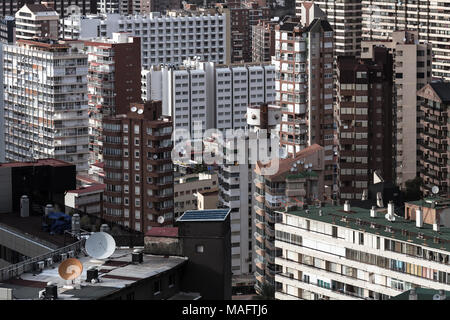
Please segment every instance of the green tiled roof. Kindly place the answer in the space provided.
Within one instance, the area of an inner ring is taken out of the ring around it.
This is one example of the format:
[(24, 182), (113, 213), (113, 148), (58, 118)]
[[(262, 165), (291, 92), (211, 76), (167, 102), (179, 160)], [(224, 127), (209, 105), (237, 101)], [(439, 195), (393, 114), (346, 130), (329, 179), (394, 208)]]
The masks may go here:
[(293, 174), (288, 174), (286, 177), (286, 179), (294, 179), (310, 177), (317, 177), (318, 175), (318, 173), (314, 171), (305, 171), (301, 172)]
[[(433, 300), (434, 295), (439, 293), (439, 291), (438, 290), (422, 288), (416, 288), (416, 293), (418, 297), (418, 300)], [(409, 300), (409, 295), (411, 290), (408, 290), (396, 296), (391, 298), (390, 300)], [(450, 291), (444, 291), (445, 293), (446, 299), (444, 300), (450, 300)]]
[(414, 205), (430, 208), (431, 208), (432, 204), (431, 201), (433, 201), (437, 202), (436, 207), (438, 209), (448, 207), (450, 207), (450, 202), (449, 200), (438, 196), (439, 197), (430, 198), (426, 198), (422, 200), (413, 201), (407, 202)]
[[(402, 217), (396, 217), (395, 222), (388, 221), (385, 217), (387, 210), (386, 208), (377, 208), (377, 218), (370, 217), (370, 210), (352, 206), (350, 212), (345, 212), (342, 206), (327, 205), (320, 207), (312, 206), (308, 206), (309, 214), (305, 210), (299, 209), (288, 211), (289, 214), (337, 225), (375, 234), (393, 239), (412, 243), (442, 250), (450, 251), (450, 228), (441, 227), (439, 233), (433, 230), (432, 225), (424, 223), (422, 228), (416, 228), (416, 221), (407, 220)], [(423, 233), (423, 239), (418, 239), (418, 233)], [(386, 226), (390, 226), (393, 232), (386, 231)], [(435, 238), (439, 239), (439, 244), (434, 241)], [(319, 210), (322, 210), (322, 216), (319, 216)], [(377, 228), (371, 228), (372, 223)], [(341, 220), (344, 216), (347, 221)]]

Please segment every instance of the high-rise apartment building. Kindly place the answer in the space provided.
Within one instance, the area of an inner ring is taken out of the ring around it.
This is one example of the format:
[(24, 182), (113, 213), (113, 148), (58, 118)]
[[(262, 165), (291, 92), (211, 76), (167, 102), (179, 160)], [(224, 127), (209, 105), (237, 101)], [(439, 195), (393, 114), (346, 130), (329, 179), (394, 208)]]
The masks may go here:
[(50, 1), (30, 0), (0, 0), (0, 16), (14, 16), (16, 12), (26, 4), (35, 4), (44, 3), (53, 8), (59, 13), (61, 17), (68, 15), (67, 9), (71, 6), (77, 6), (82, 14), (96, 13), (96, 4), (97, 0), (54, 0)]
[[(404, 217), (394, 216), (394, 207), (391, 202), (387, 208), (364, 209), (346, 204), (339, 206), (326, 205), (321, 207), (311, 206), (279, 213), (282, 218), (280, 222), (275, 224), (275, 246), (282, 254), (274, 259), (281, 272), (275, 275), (276, 286), (275, 299), (285, 300), (386, 300), (412, 288), (428, 288), (438, 290), (450, 290), (450, 244), (448, 238), (450, 231), (448, 224), (441, 223), (443, 227), (426, 224), (424, 220), (426, 208), (419, 208), (408, 219), (409, 204), (405, 202)], [(448, 218), (448, 199), (446, 199), (447, 214), (441, 214), (441, 221)], [(392, 217), (389, 221), (385, 216)], [(420, 221), (415, 220), (418, 215)]]
[(168, 10), (179, 9), (182, 7), (182, 1), (180, 0), (140, 0), (140, 13), (142, 14), (146, 14), (152, 12), (164, 12)]
[(119, 31), (118, 21), (121, 17), (120, 14), (105, 14), (89, 15), (87, 16), (79, 14), (71, 14), (71, 15), (60, 20), (60, 37), (64, 39), (81, 40), (88, 40), (99, 37), (106, 38), (112, 38), (112, 34)]
[(276, 84), (277, 96), (277, 103), (282, 107), (283, 115), (280, 130), (280, 142), (288, 154), (293, 155), (309, 145), (318, 144), (324, 147), (325, 151), (326, 171), (326, 184), (331, 192), (334, 182), (335, 163), (333, 146), (334, 142), (333, 85), (333, 31), (327, 20), (315, 19), (307, 26), (303, 26), (300, 22), (300, 18), (287, 17), (276, 28), (276, 53), (273, 61), (277, 74)]
[(334, 31), (334, 35), (335, 49), (334, 56), (347, 55), (360, 56), (362, 33), (362, 9), (361, 0), (341, 0), (343, 1), (328, 0), (308, 1), (296, 0), (296, 16), (304, 16), (306, 11), (310, 10), (315, 4), (319, 5), (320, 9), (324, 12), (329, 23)]
[[(161, 115), (161, 101), (149, 101), (144, 104), (131, 104), (128, 112), (110, 117), (104, 118), (104, 169), (105, 173), (104, 182), (107, 186), (104, 195), (104, 206), (103, 218), (120, 223), (133, 229), (143, 232), (148, 231), (152, 226), (173, 225), (174, 220), (173, 183), (173, 167), (171, 159), (172, 142), (171, 138), (172, 130), (172, 123), (170, 119)], [(164, 217), (164, 223), (160, 224), (158, 220), (159, 215)]]
[(0, 43), (11, 44), (15, 42), (16, 33), (15, 30), (15, 18), (12, 16), (6, 16), (0, 18)]
[(449, 37), (450, 3), (448, 0), (442, 1), (419, 1), (407, 0), (397, 1), (375, 0), (362, 0), (363, 24), (362, 22), (363, 40), (385, 40), (392, 39), (392, 32), (399, 30), (418, 31), (420, 42), (427, 42), (432, 44), (432, 52), (433, 56), (432, 67), (433, 77), (444, 78), (450, 81), (450, 52)]
[(449, 152), (449, 131), (450, 89), (450, 82), (431, 82), (418, 91), (417, 95), (423, 100), (420, 103), (420, 121), (419, 144), (419, 169), (423, 184), (420, 190), (425, 194), (431, 194), (432, 187), (437, 185), (440, 194), (446, 197), (450, 197)]
[(254, 256), (256, 285), (255, 289), (259, 293), (265, 283), (275, 287), (275, 273), (280, 270), (275, 266), (275, 257), (279, 255), (275, 248), (275, 223), (279, 222), (279, 217), (276, 212), (290, 206), (302, 206), (315, 200), (319, 201), (323, 200), (324, 186), (323, 174), (324, 164), (324, 148), (315, 144), (297, 153), (294, 157), (279, 160), (279, 168), (275, 174), (263, 175), (264, 165), (257, 164), (255, 169), (254, 190), (254, 209), (255, 213), (254, 244)]
[(34, 40), (42, 38), (58, 39), (58, 31), (59, 15), (55, 10), (42, 4), (26, 4), (15, 14), (16, 28), (16, 38), (19, 39)]
[(43, 42), (24, 40), (18, 40), (16, 45), (4, 45), (3, 68), (4, 72), (5, 98), (5, 129), (6, 161), (28, 161), (36, 159), (54, 158), (75, 164), (78, 172), (88, 172), (88, 111), (87, 78), (88, 68), (87, 55), (82, 51), (83, 44), (75, 42)]
[(377, 171), (385, 181), (392, 181), (393, 175), (393, 121), (392, 117), (393, 109), (393, 59), (387, 48), (380, 47), (374, 47), (373, 58), (369, 59), (359, 59), (349, 56), (338, 57), (337, 70), (337, 110), (338, 160), (339, 190), (341, 199), (361, 199), (363, 192), (368, 190), (369, 184), (373, 183), (373, 172)]
[(262, 7), (256, 2), (227, 1), (227, 4), (217, 4), (221, 9), (228, 8), (230, 16), (231, 40), (231, 62), (236, 63), (252, 61), (252, 49), (250, 45), (252, 42), (252, 27), (256, 25), (260, 19), (267, 21), (270, 19), (270, 7)]
[(119, 21), (119, 32), (128, 32), (135, 36), (141, 37), (142, 67), (148, 69), (153, 65), (167, 64), (180, 65), (185, 59), (199, 57), (201, 60), (220, 63), (229, 63), (230, 59), (229, 44), (229, 22), (227, 13), (206, 14), (198, 12), (192, 12), (174, 11), (162, 16), (158, 13), (154, 13), (144, 16), (124, 16)]
[(394, 111), (393, 109), (394, 130), (393, 134), (394, 138), (395, 175), (396, 181), (392, 181), (405, 189), (405, 182), (415, 178), (418, 172), (418, 160), (417, 155), (418, 147), (417, 143), (418, 137), (418, 110), (419, 102), (416, 95), (410, 94), (421, 88), (429, 82), (431, 82), (431, 65), (432, 61), (431, 50), (431, 44), (418, 43), (418, 31), (394, 31), (392, 34), (392, 40), (374, 41), (362, 41), (361, 58), (373, 58), (374, 53), (373, 48), (379, 46), (387, 47), (393, 55), (394, 63)]
[(275, 27), (278, 23), (278, 21), (273, 21), (259, 20), (257, 24), (252, 27), (252, 62), (270, 62), (275, 54)]
[(141, 0), (98, 0), (97, 5), (97, 11), (100, 13), (117, 13), (123, 15), (129, 15), (133, 14), (140, 13), (141, 7)]
[(193, 136), (194, 132), (194, 122), (200, 122), (203, 127), (202, 131), (206, 129), (215, 128), (222, 131), (228, 129), (246, 129), (246, 120), (247, 106), (263, 103), (275, 103), (275, 72), (274, 67), (268, 64), (238, 64), (222, 65), (211, 62), (186, 61), (183, 67), (154, 67), (142, 72), (142, 100), (162, 100), (163, 106), (163, 114), (173, 116), (174, 127), (188, 130)]
[(141, 101), (140, 66), (140, 38), (131, 36), (125, 33), (114, 33), (112, 39), (100, 38), (84, 42), (88, 52), (89, 72), (88, 77), (89, 121), (90, 147), (91, 155), (90, 162), (102, 161), (102, 119), (106, 116), (118, 114), (123, 114), (127, 110), (130, 103)]

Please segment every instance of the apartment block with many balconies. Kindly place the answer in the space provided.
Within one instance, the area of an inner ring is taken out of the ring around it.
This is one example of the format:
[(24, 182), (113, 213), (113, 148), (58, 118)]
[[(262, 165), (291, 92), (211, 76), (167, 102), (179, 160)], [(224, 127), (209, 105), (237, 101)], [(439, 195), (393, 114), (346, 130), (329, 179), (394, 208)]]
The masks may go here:
[(5, 129), (6, 161), (30, 161), (34, 159), (54, 158), (75, 164), (78, 172), (88, 172), (88, 135), (87, 56), (83, 51), (83, 43), (77, 42), (47, 42), (23, 40), (18, 40), (16, 45), (4, 45), (3, 60), (5, 92)]
[(26, 4), (15, 14), (16, 26), (16, 39), (35, 40), (42, 38), (58, 39), (58, 31), (59, 15), (53, 8), (40, 4)]
[(449, 138), (448, 134), (449, 130), (450, 90), (450, 82), (431, 82), (418, 91), (417, 95), (422, 99), (420, 106), (419, 156), (419, 170), (423, 183), (421, 190), (424, 194), (429, 194), (434, 186), (439, 187), (439, 193), (445, 197), (450, 197), (449, 154)]
[(408, 0), (396, 1), (374, 0), (362, 0), (362, 6), (363, 20), (362, 24), (363, 40), (392, 40), (393, 32), (399, 30), (418, 31), (419, 39), (420, 43), (432, 43), (432, 76), (438, 78), (444, 78), (450, 81), (450, 52), (448, 22), (450, 19), (449, 1), (418, 1)]
[(375, 47), (372, 59), (357, 59), (351, 56), (344, 56), (338, 57), (337, 66), (337, 105), (338, 165), (339, 195), (341, 199), (361, 199), (363, 192), (368, 190), (369, 184), (373, 183), (373, 172), (378, 171), (385, 181), (392, 181), (393, 177), (393, 87), (393, 59), (387, 48)]
[(89, 115), (90, 153), (90, 163), (102, 162), (103, 156), (102, 143), (102, 119), (107, 116), (121, 114), (129, 110), (126, 106), (133, 102), (141, 102), (140, 69), (140, 39), (125, 33), (113, 33), (112, 39), (102, 38), (97, 38), (85, 42), (86, 51), (88, 55), (89, 68), (88, 81)]
[(393, 55), (394, 65), (394, 79), (393, 114), (395, 170), (395, 183), (405, 189), (405, 182), (415, 178), (418, 172), (418, 160), (417, 155), (418, 147), (417, 143), (418, 137), (419, 114), (418, 110), (420, 101), (417, 96), (410, 93), (418, 90), (431, 81), (431, 67), (432, 59), (431, 52), (432, 48), (430, 43), (418, 43), (418, 31), (394, 31), (392, 34), (392, 40), (381, 40), (363, 41), (361, 58), (373, 58), (374, 53), (373, 49), (378, 46), (388, 48)]
[[(103, 134), (104, 138), (104, 168), (106, 189), (104, 193), (103, 217), (142, 232), (148, 231), (152, 226), (173, 225), (174, 219), (173, 167), (171, 158), (172, 144), (172, 123), (168, 117), (162, 116), (161, 101), (150, 101), (143, 104), (130, 104), (130, 110), (126, 113), (104, 118)], [(157, 221), (160, 216), (164, 217), (163, 225)]]
[(296, 210), (280, 211), (281, 219), (275, 226), (275, 247), (281, 254), (275, 258), (275, 263), (281, 272), (275, 275), (276, 289), (275, 298), (282, 300), (386, 300), (412, 288), (428, 288), (438, 290), (450, 290), (450, 241), (449, 214), (441, 212), (442, 226), (425, 224), (423, 209), (414, 210), (413, 215), (406, 215), (409, 206), (406, 202), (405, 218), (394, 215), (394, 207), (392, 203), (388, 203), (388, 208), (379, 208), (365, 209), (351, 206), (347, 203), (343, 206), (326, 205), (321, 207), (311, 206)]
[(294, 157), (279, 160), (279, 168), (275, 174), (263, 175), (264, 165), (257, 164), (255, 169), (254, 186), (254, 248), (254, 257), (256, 285), (255, 290), (259, 293), (265, 283), (275, 287), (275, 275), (280, 269), (275, 266), (275, 257), (279, 255), (275, 248), (275, 223), (280, 219), (276, 212), (288, 207), (299, 206), (316, 201), (322, 202), (324, 191), (324, 148), (315, 144), (297, 153)]

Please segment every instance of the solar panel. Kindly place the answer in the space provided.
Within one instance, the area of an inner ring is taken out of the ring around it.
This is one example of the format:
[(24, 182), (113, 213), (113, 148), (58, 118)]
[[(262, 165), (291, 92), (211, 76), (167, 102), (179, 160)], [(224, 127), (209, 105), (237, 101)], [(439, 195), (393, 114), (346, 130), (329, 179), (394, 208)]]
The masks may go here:
[(214, 209), (212, 210), (190, 210), (185, 212), (178, 220), (179, 221), (224, 221), (230, 211), (230, 209)]

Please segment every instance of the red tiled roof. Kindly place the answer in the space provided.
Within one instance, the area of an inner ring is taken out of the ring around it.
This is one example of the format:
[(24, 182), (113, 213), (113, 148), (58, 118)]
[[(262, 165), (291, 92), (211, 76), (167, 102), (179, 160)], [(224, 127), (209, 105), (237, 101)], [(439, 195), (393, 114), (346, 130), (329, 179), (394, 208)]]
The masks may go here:
[(76, 178), (79, 181), (85, 182), (91, 184), (101, 184), (101, 183), (93, 179), (86, 176), (81, 175), (77, 175)]
[(67, 193), (71, 193), (82, 194), (93, 192), (106, 189), (106, 184), (94, 184), (94, 185), (87, 187), (82, 187), (78, 189), (74, 190), (67, 191)]
[(93, 166), (101, 168), (104, 168), (104, 162), (98, 162), (93, 164), (91, 165)]
[(152, 227), (151, 229), (146, 232), (145, 236), (168, 237), (177, 237), (178, 235), (178, 227)]

